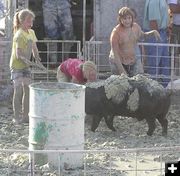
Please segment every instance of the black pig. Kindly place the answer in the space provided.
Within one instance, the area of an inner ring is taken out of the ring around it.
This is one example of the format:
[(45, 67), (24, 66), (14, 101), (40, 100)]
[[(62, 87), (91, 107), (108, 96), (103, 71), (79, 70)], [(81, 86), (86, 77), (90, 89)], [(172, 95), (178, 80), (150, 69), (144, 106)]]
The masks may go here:
[(170, 106), (170, 93), (157, 82), (142, 75), (138, 75), (131, 78), (126, 77), (128, 76), (122, 75), (123, 76), (112, 75), (111, 77), (106, 79), (106, 80), (99, 83), (90, 83), (86, 84), (85, 99), (85, 110), (86, 114), (91, 115), (93, 118), (91, 128), (92, 132), (96, 130), (103, 116), (107, 125), (111, 130), (115, 131), (115, 128), (113, 126), (113, 122), (114, 116), (124, 116), (129, 117), (136, 118), (140, 120), (146, 119), (148, 127), (147, 135), (151, 136), (155, 129), (155, 122), (157, 118), (162, 127), (162, 135), (166, 136), (167, 134), (168, 120), (166, 119), (166, 115)]

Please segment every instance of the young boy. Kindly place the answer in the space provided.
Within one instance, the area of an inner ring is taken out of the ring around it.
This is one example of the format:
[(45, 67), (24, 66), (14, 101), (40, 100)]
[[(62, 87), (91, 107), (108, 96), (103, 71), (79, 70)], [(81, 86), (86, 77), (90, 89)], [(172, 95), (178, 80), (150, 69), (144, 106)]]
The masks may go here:
[(124, 7), (119, 10), (119, 18), (118, 16), (119, 23), (112, 31), (110, 38), (111, 49), (109, 57), (110, 61), (111, 70), (113, 74), (121, 75), (123, 73), (128, 75), (129, 76), (133, 76), (141, 72), (140, 68), (136, 67), (136, 48), (138, 40), (142, 38), (145, 39), (146, 37), (154, 35), (156, 39), (156, 40), (160, 40), (160, 36), (158, 32), (159, 31), (153, 30), (149, 32), (144, 32), (142, 31), (140, 26), (136, 23), (134, 23), (134, 16), (133, 12), (130, 8), (126, 7)]

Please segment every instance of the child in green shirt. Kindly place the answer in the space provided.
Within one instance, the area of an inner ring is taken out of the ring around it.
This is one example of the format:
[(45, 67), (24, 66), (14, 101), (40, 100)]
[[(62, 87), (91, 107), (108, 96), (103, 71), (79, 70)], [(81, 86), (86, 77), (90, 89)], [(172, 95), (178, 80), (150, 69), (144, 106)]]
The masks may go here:
[[(35, 34), (33, 30), (31, 28), (33, 24), (33, 21), (35, 17), (34, 13), (28, 9), (23, 9), (15, 14), (14, 19), (14, 34), (12, 47), (12, 51), (10, 61), (11, 78), (13, 82), (14, 87), (13, 104), (14, 117), (13, 121), (16, 124), (29, 121), (28, 112), (29, 114), (29, 87), (28, 87), (31, 82), (31, 73), (29, 68), (30, 64), (30, 61), (31, 53), (33, 53), (33, 55), (37, 61), (40, 61), (39, 55), (36, 43), (37, 39)], [(21, 114), (22, 112), (22, 116), (21, 118)]]

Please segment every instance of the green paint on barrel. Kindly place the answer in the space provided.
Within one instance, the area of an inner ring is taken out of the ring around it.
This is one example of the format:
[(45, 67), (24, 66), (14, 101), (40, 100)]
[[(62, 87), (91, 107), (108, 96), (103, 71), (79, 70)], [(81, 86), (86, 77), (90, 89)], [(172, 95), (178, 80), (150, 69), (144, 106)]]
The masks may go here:
[(34, 141), (38, 142), (42, 144), (45, 144), (46, 141), (48, 136), (48, 129), (47, 131), (45, 122), (41, 122), (39, 123), (38, 123), (36, 128), (33, 130), (35, 130)]

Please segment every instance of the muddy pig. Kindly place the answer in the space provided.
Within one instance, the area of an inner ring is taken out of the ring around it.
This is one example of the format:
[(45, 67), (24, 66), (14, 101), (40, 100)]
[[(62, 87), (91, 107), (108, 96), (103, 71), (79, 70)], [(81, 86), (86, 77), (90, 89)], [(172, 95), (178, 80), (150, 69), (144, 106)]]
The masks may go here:
[(148, 125), (147, 135), (151, 136), (155, 129), (155, 124), (156, 118), (162, 127), (162, 135), (165, 136), (167, 135), (168, 121), (166, 117), (170, 106), (170, 92), (161, 85), (156, 81), (142, 75), (137, 75), (130, 78), (125, 75), (117, 76), (119, 75), (113, 75), (106, 79), (107, 80), (91, 83), (86, 83), (85, 100), (85, 111), (87, 115), (91, 115), (93, 119), (92, 121), (91, 130), (94, 131), (96, 130), (103, 116), (107, 125), (112, 131), (116, 131), (113, 125), (113, 120), (115, 116), (123, 116), (135, 118), (139, 120), (139, 121), (145, 119)]

